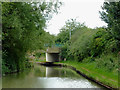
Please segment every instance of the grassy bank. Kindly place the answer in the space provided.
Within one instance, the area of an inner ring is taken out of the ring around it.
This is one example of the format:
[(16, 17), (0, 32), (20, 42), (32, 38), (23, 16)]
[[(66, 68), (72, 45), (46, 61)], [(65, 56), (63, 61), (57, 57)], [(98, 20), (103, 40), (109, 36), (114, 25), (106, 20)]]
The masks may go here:
[(89, 63), (82, 63), (74, 61), (64, 61), (60, 62), (68, 65), (71, 65), (80, 71), (88, 76), (93, 78), (94, 79), (99, 81), (106, 85), (110, 86), (114, 88), (118, 88), (118, 73), (117, 73), (113, 71), (110, 72), (102, 68), (96, 68), (96, 66), (95, 62)]

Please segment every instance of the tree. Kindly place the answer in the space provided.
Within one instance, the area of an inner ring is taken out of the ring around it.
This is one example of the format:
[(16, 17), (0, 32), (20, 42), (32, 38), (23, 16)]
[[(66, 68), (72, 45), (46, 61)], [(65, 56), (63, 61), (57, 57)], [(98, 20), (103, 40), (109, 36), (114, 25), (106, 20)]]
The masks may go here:
[(72, 35), (76, 30), (80, 30), (80, 28), (85, 26), (83, 22), (83, 24), (80, 24), (79, 21), (78, 23), (76, 19), (69, 19), (71, 20), (67, 20), (65, 25), (60, 29), (60, 33), (58, 34), (56, 42), (63, 43), (65, 43), (70, 40)]
[(44, 29), (46, 26), (46, 21), (48, 21), (53, 13), (57, 13), (57, 9), (59, 5), (59, 2), (57, 1), (51, 2), (47, 2), (41, 1), (40, 3), (36, 3), (18, 2), (3, 2), (2, 5), (2, 26), (3, 32), (2, 31), (3, 38), (2, 36), (3, 48), (2, 46), (3, 52), (3, 71), (7, 72), (14, 71), (18, 71), (24, 68), (26, 64), (26, 62), (29, 63), (26, 60), (25, 56), (28, 51), (32, 51), (37, 49), (41, 49), (43, 44), (40, 43), (44, 42), (42, 40), (44, 32), (45, 32)]
[(104, 2), (103, 7), (102, 6), (103, 11), (99, 13), (101, 14), (101, 19), (107, 23), (108, 25), (108, 29), (107, 30), (115, 39), (120, 41), (120, 1), (118, 2)]

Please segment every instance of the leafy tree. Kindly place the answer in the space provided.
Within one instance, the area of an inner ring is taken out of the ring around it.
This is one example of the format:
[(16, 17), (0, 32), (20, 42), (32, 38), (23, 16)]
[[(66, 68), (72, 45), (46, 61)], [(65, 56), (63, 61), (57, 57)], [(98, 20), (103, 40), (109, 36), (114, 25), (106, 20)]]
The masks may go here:
[(78, 23), (76, 19), (69, 19), (71, 20), (67, 20), (65, 25), (60, 29), (60, 33), (58, 34), (56, 42), (61, 43), (65, 43), (70, 40), (72, 35), (76, 30), (80, 30), (80, 28), (85, 26), (83, 22), (83, 24), (80, 24), (79, 21)]
[[(70, 59), (72, 59), (72, 53), (70, 49), (72, 46), (71, 46), (75, 41), (76, 40), (77, 40), (80, 35), (80, 33), (78, 34), (79, 31), (82, 31), (80, 30), (87, 27), (83, 24), (85, 23), (81, 24), (75, 19), (71, 19), (65, 22), (67, 23), (62, 27), (60, 32), (57, 37), (56, 42), (57, 43), (61, 43), (65, 45), (63, 47), (62, 45), (61, 53), (60, 54), (62, 59), (66, 58), (67, 60), (69, 56)], [(73, 47), (75, 47), (74, 45)]]
[(43, 48), (43, 44), (44, 33), (45, 33), (44, 29), (46, 26), (46, 21), (48, 21), (51, 17), (52, 14), (57, 12), (57, 8), (58, 8), (60, 4), (58, 1), (48, 2), (41, 1), (40, 3), (35, 3), (17, 2), (3, 2), (2, 5), (2, 20), (3, 30), (2, 35), (3, 35), (2, 39), (3, 43), (3, 73), (5, 72), (16, 71), (16, 70), (18, 71), (24, 68), (28, 62), (26, 60), (25, 56), (28, 51), (32, 51), (34, 50)]
[(101, 19), (107, 23), (108, 25), (108, 30), (107, 31), (116, 39), (120, 41), (120, 1), (118, 2), (111, 2), (107, 1), (109, 2), (104, 2), (104, 3), (102, 8), (103, 10), (104, 11), (100, 12), (101, 16)]
[(81, 29), (76, 31), (72, 36), (71, 40), (71, 44), (68, 48), (69, 53), (68, 51), (69, 58), (70, 57), (74, 60), (78, 61), (82, 61), (85, 57), (86, 58), (90, 56), (91, 48), (92, 41), (94, 37), (95, 33), (96, 35), (97, 30), (90, 29), (86, 27), (82, 27)]

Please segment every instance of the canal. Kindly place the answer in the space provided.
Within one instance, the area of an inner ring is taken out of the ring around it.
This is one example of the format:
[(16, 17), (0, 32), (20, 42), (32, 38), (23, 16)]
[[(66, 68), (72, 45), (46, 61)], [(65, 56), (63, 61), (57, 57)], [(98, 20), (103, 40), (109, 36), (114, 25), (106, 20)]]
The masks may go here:
[(36, 64), (35, 64), (34, 68), (28, 69), (22, 72), (11, 74), (7, 75), (2, 78), (2, 88), (102, 88), (102, 87), (93, 82), (90, 81), (79, 75), (74, 71), (67, 68), (61, 67), (47, 67)]

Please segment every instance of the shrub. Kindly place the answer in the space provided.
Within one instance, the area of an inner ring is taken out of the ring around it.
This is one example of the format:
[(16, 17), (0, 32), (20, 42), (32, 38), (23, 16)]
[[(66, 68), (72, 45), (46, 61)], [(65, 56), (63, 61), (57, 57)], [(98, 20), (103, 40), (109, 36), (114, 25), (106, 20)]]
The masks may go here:
[(94, 34), (98, 31), (96, 30), (91, 29), (84, 27), (80, 30), (76, 31), (73, 35), (71, 40), (71, 44), (68, 48), (69, 52), (68, 51), (69, 55), (72, 55), (76, 61), (80, 61), (84, 59), (85, 58), (89, 57), (90, 55), (91, 50), (91, 46)]
[(107, 55), (104, 54), (99, 57), (101, 58), (97, 58), (96, 61), (96, 67), (100, 68), (104, 68), (109, 71), (116, 70), (118, 69), (118, 59), (117, 55), (111, 54), (109, 54)]

